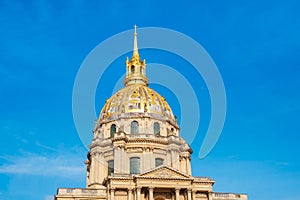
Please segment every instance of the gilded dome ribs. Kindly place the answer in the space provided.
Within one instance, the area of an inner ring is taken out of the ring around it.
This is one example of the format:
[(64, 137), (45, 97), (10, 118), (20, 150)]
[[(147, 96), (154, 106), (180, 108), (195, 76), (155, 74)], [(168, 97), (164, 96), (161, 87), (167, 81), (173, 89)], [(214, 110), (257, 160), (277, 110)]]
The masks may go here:
[(119, 91), (109, 99), (107, 101), (102, 110), (100, 114), (99, 121), (102, 121), (110, 117), (128, 113), (147, 113), (156, 114), (162, 117), (163, 119), (172, 121), (176, 123), (175, 119), (171, 110), (168, 104), (163, 97), (153, 90), (146, 86), (140, 85), (130, 85), (132, 86), (127, 86)]

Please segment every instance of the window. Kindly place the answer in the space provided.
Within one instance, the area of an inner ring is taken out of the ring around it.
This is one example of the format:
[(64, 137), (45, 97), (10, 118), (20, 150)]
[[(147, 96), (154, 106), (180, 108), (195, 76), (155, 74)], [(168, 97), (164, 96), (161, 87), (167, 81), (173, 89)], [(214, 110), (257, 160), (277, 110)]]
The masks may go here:
[(154, 129), (154, 135), (160, 135), (160, 126), (158, 122), (155, 122), (153, 127)]
[(114, 172), (114, 160), (109, 160), (108, 163), (108, 175), (112, 175)]
[(155, 158), (155, 167), (157, 167), (163, 165), (163, 159), (159, 158)]
[(135, 73), (135, 68), (133, 64), (131, 67), (131, 72), (132, 74)]
[(134, 158), (130, 158), (130, 174), (136, 174), (140, 173), (140, 158), (138, 157), (132, 157)]
[(140, 68), (140, 73), (143, 74), (143, 69), (141, 65)]
[(138, 134), (139, 132), (139, 125), (137, 121), (133, 121), (132, 123), (131, 121), (131, 134)]
[(116, 125), (114, 124), (112, 124), (110, 130), (110, 137), (114, 137), (114, 135), (116, 132)]

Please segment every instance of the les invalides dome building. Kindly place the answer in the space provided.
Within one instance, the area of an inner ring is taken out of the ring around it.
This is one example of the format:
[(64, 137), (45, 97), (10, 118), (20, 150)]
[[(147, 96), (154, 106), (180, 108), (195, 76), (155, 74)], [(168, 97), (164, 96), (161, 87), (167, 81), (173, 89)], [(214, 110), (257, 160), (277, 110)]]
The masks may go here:
[(215, 181), (207, 177), (193, 177), (191, 171), (191, 158), (192, 150), (189, 145), (180, 135), (180, 128), (177, 121), (164, 97), (159, 94), (148, 86), (148, 79), (146, 75), (146, 65), (145, 60), (142, 61), (139, 54), (137, 44), (137, 34), (135, 27), (134, 38), (134, 48), (131, 60), (127, 58), (126, 63), (126, 75), (124, 81), (124, 88), (120, 90), (106, 101), (93, 131), (94, 136), (89, 148), (86, 164), (86, 188), (58, 188), (57, 195), (55, 195), (55, 200), (225, 200), (248, 200), (247, 194), (218, 193), (213, 192), (213, 185)]

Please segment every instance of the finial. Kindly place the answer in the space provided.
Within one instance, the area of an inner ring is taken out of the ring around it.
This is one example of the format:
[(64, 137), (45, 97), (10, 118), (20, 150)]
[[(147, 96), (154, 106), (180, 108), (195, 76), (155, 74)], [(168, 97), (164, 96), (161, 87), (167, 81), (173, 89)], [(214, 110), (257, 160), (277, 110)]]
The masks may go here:
[(133, 57), (136, 56), (140, 55), (138, 53), (137, 36), (137, 30), (136, 32), (137, 28), (137, 27), (138, 26), (134, 25), (134, 46)]
[(137, 25), (135, 23), (134, 28), (134, 34), (137, 34), (136, 29), (137, 29)]

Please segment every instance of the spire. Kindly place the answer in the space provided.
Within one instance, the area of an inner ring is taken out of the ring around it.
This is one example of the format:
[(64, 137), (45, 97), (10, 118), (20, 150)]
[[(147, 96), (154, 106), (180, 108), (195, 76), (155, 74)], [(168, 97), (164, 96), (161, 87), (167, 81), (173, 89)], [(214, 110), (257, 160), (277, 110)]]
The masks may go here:
[(127, 59), (129, 58), (127, 56), (126, 63), (126, 75), (124, 81), (124, 85), (126, 86), (134, 84), (137, 84), (148, 85), (148, 79), (146, 76), (146, 60), (142, 61), (140, 58), (139, 51), (138, 53), (137, 36), (137, 27), (138, 26), (134, 25), (134, 37), (133, 54), (131, 60)]
[(138, 56), (139, 56), (138, 50), (137, 39), (137, 33), (136, 29), (137, 31), (137, 27), (138, 26), (134, 25), (134, 44), (133, 57)]

